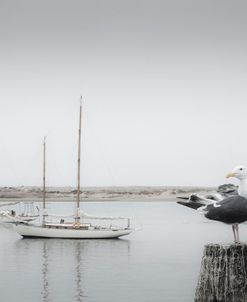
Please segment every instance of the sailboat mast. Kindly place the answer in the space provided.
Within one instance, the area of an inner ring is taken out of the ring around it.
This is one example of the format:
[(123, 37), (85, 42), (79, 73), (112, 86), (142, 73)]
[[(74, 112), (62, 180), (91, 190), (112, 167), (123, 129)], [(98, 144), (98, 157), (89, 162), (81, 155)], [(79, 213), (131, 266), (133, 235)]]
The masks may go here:
[(78, 140), (78, 162), (77, 179), (77, 206), (76, 221), (79, 222), (80, 216), (80, 174), (81, 156), (81, 129), (82, 111), (82, 96), (80, 99), (80, 104), (79, 119), (79, 123)]
[(46, 201), (46, 137), (44, 137), (43, 146), (43, 226), (45, 223), (45, 217)]

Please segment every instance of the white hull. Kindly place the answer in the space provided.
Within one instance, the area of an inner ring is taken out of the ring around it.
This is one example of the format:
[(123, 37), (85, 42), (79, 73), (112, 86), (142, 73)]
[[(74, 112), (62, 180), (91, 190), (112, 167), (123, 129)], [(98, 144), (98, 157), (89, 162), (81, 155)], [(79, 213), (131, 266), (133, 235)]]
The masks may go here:
[(25, 216), (27, 217), (19, 216), (14, 216), (6, 215), (4, 216), (0, 216), (0, 223), (22, 223), (20, 222), (26, 223), (31, 222), (37, 219), (37, 217)]
[(0, 217), (0, 223), (13, 223), (14, 222), (13, 219), (11, 219), (7, 217)]
[(75, 229), (53, 228), (49, 228), (40, 226), (28, 225), (18, 224), (14, 226), (15, 230), (23, 237), (34, 237), (53, 238), (76, 239), (97, 239), (112, 238), (116, 238), (130, 234), (133, 231), (130, 229), (115, 229), (117, 230), (111, 229), (87, 229), (89, 230), (81, 229)]

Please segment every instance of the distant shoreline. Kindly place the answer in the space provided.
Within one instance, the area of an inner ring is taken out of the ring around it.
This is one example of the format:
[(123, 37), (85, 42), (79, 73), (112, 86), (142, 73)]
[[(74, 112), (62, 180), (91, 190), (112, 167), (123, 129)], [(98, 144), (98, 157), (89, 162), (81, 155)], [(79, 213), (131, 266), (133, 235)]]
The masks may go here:
[[(204, 195), (210, 193), (216, 192), (216, 187), (176, 186), (129, 186), (127, 187), (87, 187), (82, 189), (81, 194), (81, 201), (87, 202), (122, 201), (175, 201), (177, 197), (189, 197), (190, 194), (195, 193)], [(41, 187), (30, 187), (22, 186), (20, 187), (0, 187), (0, 202), (10, 201), (42, 201), (42, 196), (43, 192)], [(46, 198), (48, 202), (65, 201), (74, 201), (76, 198), (76, 190), (72, 187), (48, 187), (46, 193)]]

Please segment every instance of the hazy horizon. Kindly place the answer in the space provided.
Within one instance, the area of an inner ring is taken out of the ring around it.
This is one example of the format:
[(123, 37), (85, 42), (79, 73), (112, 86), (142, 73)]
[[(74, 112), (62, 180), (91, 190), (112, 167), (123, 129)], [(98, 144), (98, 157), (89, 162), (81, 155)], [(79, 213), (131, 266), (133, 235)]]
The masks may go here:
[[(247, 20), (246, 15), (247, 3), (243, 1), (198, 1), (194, 0), (148, 1), (98, 1), (57, 1), (10, 1), (0, 0), (0, 60), (1, 64), (0, 77), (1, 81), (0, 98), (0, 136), (1, 140), (0, 155), (0, 186), (37, 185), (42, 184), (42, 138), (47, 134), (47, 186), (74, 186), (76, 182), (76, 165), (79, 98), (81, 93), (84, 100), (83, 117), (82, 186), (154, 186), (216, 186), (226, 182), (225, 174), (238, 164), (247, 165), (247, 143), (245, 138), (247, 103), (247, 66), (246, 49)], [(229, 182), (237, 183), (234, 179)]]

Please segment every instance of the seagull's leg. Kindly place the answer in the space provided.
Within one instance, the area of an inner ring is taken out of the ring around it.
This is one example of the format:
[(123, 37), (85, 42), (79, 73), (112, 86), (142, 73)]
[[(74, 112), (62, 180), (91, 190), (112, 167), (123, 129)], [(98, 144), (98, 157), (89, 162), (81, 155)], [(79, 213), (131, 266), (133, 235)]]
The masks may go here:
[(240, 243), (239, 232), (239, 226), (240, 225), (236, 224), (236, 232), (237, 242)]
[(237, 243), (236, 230), (236, 225), (232, 225), (232, 228), (234, 236), (234, 243)]

